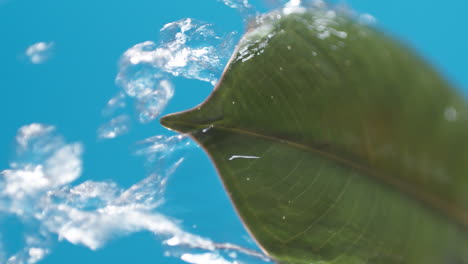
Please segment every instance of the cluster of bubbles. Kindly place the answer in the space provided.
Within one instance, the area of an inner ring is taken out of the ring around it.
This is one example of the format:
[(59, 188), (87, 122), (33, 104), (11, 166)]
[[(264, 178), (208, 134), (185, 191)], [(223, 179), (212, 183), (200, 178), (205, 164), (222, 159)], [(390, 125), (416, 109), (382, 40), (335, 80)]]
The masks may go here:
[(106, 245), (111, 239), (133, 233), (144, 231), (150, 232), (157, 236), (167, 248), (166, 255), (179, 258), (188, 263), (212, 264), (259, 263), (269, 262), (268, 258), (259, 252), (229, 243), (218, 243), (204, 237), (183, 230), (175, 220), (159, 212), (159, 208), (164, 202), (165, 192), (168, 180), (184, 160), (183, 154), (177, 151), (194, 146), (187, 136), (180, 135), (172, 136), (155, 136), (139, 143), (136, 154), (144, 157), (148, 164), (161, 164), (156, 161), (163, 161), (167, 165), (149, 169), (147, 177), (127, 188), (123, 188), (113, 181), (97, 181), (89, 180), (76, 184), (82, 173), (83, 167), (82, 156), (84, 147), (79, 142), (68, 142), (57, 132), (55, 127), (42, 124), (34, 123), (20, 128), (16, 138), (16, 155), (10, 164), (10, 168), (0, 173), (0, 214), (13, 216), (20, 220), (27, 228), (24, 235), (24, 247), (16, 252), (2, 252), (8, 255), (0, 258), (0, 262), (10, 264), (32, 264), (41, 260), (51, 252), (56, 238), (84, 246), (92, 250), (96, 250)]
[(122, 89), (117, 95), (110, 99), (105, 110), (103, 111), (104, 115), (112, 117), (110, 121), (102, 126), (98, 131), (98, 137), (103, 138), (114, 138), (128, 132), (131, 121), (129, 113), (115, 116), (118, 109), (124, 109), (128, 104), (128, 100), (132, 101), (137, 113), (138, 122), (145, 124), (151, 122), (160, 115), (174, 95), (174, 86), (171, 80), (176, 77), (191, 79), (207, 82), (215, 86), (234, 48), (236, 32), (231, 32), (224, 34), (216, 34), (213, 25), (189, 18), (178, 21), (166, 24), (160, 31), (160, 40), (159, 44), (153, 41), (147, 41), (137, 44), (125, 51), (120, 60), (116, 83)]
[(38, 42), (34, 44), (33, 44), (26, 49), (25, 54), (27, 56), (31, 63), (35, 64), (39, 64), (43, 63), (47, 60), (48, 60), (51, 54), (51, 50), (52, 50), (54, 46), (54, 42)]

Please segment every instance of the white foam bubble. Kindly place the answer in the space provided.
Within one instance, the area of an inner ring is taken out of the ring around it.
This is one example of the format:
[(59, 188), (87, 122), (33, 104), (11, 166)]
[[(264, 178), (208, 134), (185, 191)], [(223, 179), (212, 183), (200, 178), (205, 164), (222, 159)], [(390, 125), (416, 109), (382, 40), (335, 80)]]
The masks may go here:
[(50, 57), (52, 48), (54, 47), (54, 43), (52, 42), (38, 42), (34, 44), (33, 44), (26, 49), (25, 54), (30, 60), (33, 64), (40, 64), (45, 62)]
[(127, 115), (121, 115), (114, 118), (108, 122), (100, 126), (98, 130), (98, 138), (105, 139), (112, 139), (124, 134), (128, 133), (130, 124), (130, 117)]

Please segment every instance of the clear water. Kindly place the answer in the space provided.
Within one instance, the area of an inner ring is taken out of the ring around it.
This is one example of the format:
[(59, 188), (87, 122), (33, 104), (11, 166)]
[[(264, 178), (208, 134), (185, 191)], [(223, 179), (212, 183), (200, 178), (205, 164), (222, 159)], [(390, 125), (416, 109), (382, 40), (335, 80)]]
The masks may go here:
[[(154, 234), (156, 241), (164, 250), (165, 256), (178, 262), (201, 264), (256, 263), (272, 263), (255, 244), (221, 241), (201, 235), (196, 226), (188, 227), (182, 219), (175, 219), (163, 208), (169, 198), (167, 188), (174, 175), (183, 165), (191, 153), (199, 149), (187, 136), (163, 133), (146, 138), (133, 141), (129, 153), (141, 157), (140, 164), (146, 174), (145, 178), (134, 181), (127, 186), (112, 180), (98, 180), (85, 178), (84, 154), (89, 147), (77, 139), (70, 141), (60, 134), (61, 127), (38, 123), (21, 126), (17, 132), (14, 149), (8, 168), (2, 171), (0, 179), (0, 216), (20, 222), (24, 240), (20, 242), (0, 237), (0, 263), (16, 264), (25, 263), (48, 263), (48, 255), (52, 255), (60, 241), (98, 251), (118, 240), (142, 232)], [(98, 141), (117, 145), (124, 136), (139, 133), (138, 129), (144, 124), (159, 126), (157, 120), (181, 88), (176, 86), (180, 79), (198, 80), (214, 87), (243, 32), (224, 31), (211, 24), (192, 18), (183, 18), (164, 25), (159, 31), (159, 39), (133, 43), (121, 54), (115, 82), (119, 89), (115, 95), (108, 94), (108, 103), (101, 111), (104, 121), (92, 129)], [(227, 6), (237, 10), (246, 28), (258, 28), (249, 32), (244, 38), (268, 31), (268, 21), (295, 12), (304, 12), (304, 8), (315, 8), (323, 11), (323, 16), (311, 25), (321, 39), (333, 35), (346, 39), (347, 33), (333, 30), (333, 20), (337, 12), (355, 12), (343, 6), (329, 7), (322, 1), (271, 1), (267, 9), (277, 9), (268, 15), (258, 14), (261, 8), (245, 0), (218, 0)], [(59, 44), (52, 41), (40, 41), (27, 47), (23, 58), (33, 64), (46, 64), (53, 60)], [(262, 48), (253, 51), (239, 50), (241, 59), (245, 61), (262, 52)], [(353, 14), (363, 23), (375, 23), (375, 18), (368, 14)], [(230, 158), (262, 158), (238, 154)], [(450, 112), (447, 118), (455, 116)]]

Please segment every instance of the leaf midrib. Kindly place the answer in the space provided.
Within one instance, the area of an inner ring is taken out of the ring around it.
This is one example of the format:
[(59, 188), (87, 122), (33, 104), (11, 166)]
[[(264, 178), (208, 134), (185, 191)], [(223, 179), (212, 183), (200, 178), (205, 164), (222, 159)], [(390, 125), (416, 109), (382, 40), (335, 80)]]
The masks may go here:
[[(445, 216), (460, 226), (465, 230), (468, 230), (468, 213), (463, 209), (426, 192), (418, 190), (407, 183), (395, 177), (389, 177), (374, 170), (373, 170), (366, 166), (345, 158), (339, 156), (332, 152), (325, 151), (314, 146), (309, 145), (292, 141), (275, 136), (261, 134), (247, 129), (235, 128), (214, 124), (208, 124), (213, 125), (211, 129), (223, 130), (223, 131), (265, 139), (276, 143), (280, 143), (292, 147), (308, 151), (338, 163), (364, 173), (396, 189), (403, 194), (421, 203), (421, 204), (434, 210), (443, 216)], [(192, 127), (195, 129), (208, 126), (187, 122), (171, 120), (169, 123)]]

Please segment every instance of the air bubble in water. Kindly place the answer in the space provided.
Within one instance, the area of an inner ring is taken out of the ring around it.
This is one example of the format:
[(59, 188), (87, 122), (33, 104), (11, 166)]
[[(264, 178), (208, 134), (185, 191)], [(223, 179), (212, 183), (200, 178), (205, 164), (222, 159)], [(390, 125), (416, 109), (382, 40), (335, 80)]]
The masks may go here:
[(130, 120), (129, 116), (125, 115), (121, 115), (117, 117), (102, 125), (98, 130), (98, 138), (105, 139), (110, 139), (115, 138), (121, 135), (128, 133)]
[(248, 0), (219, 0), (217, 1), (222, 2), (227, 6), (234, 9), (238, 10), (243, 17), (244, 21), (246, 21), (253, 16), (256, 12), (254, 8), (249, 2)]
[(102, 113), (104, 116), (108, 116), (114, 114), (118, 109), (122, 109), (126, 107), (126, 95), (122, 92), (120, 92), (110, 99), (109, 100), (106, 106), (102, 112)]
[(375, 17), (369, 14), (365, 13), (360, 15), (359, 14), (359, 19), (360, 23), (370, 25), (375, 24), (377, 21)]
[(283, 13), (286, 15), (288, 15), (294, 13), (303, 13), (307, 10), (301, 4), (301, 0), (290, 0), (290, 1), (286, 3), (283, 9)]
[(158, 135), (146, 139), (138, 143), (139, 148), (136, 152), (137, 155), (142, 155), (146, 157), (148, 162), (153, 162), (157, 160), (161, 160), (166, 158), (171, 155), (175, 152), (179, 150), (186, 150), (194, 147), (195, 145), (191, 139), (186, 135), (180, 135), (168, 136)]
[(137, 109), (139, 113), (139, 121), (142, 123), (147, 123), (155, 119), (162, 111), (166, 106), (170, 99), (173, 97), (174, 91), (172, 84), (166, 80), (162, 80), (157, 84), (159, 89), (155, 89), (138, 100)]

